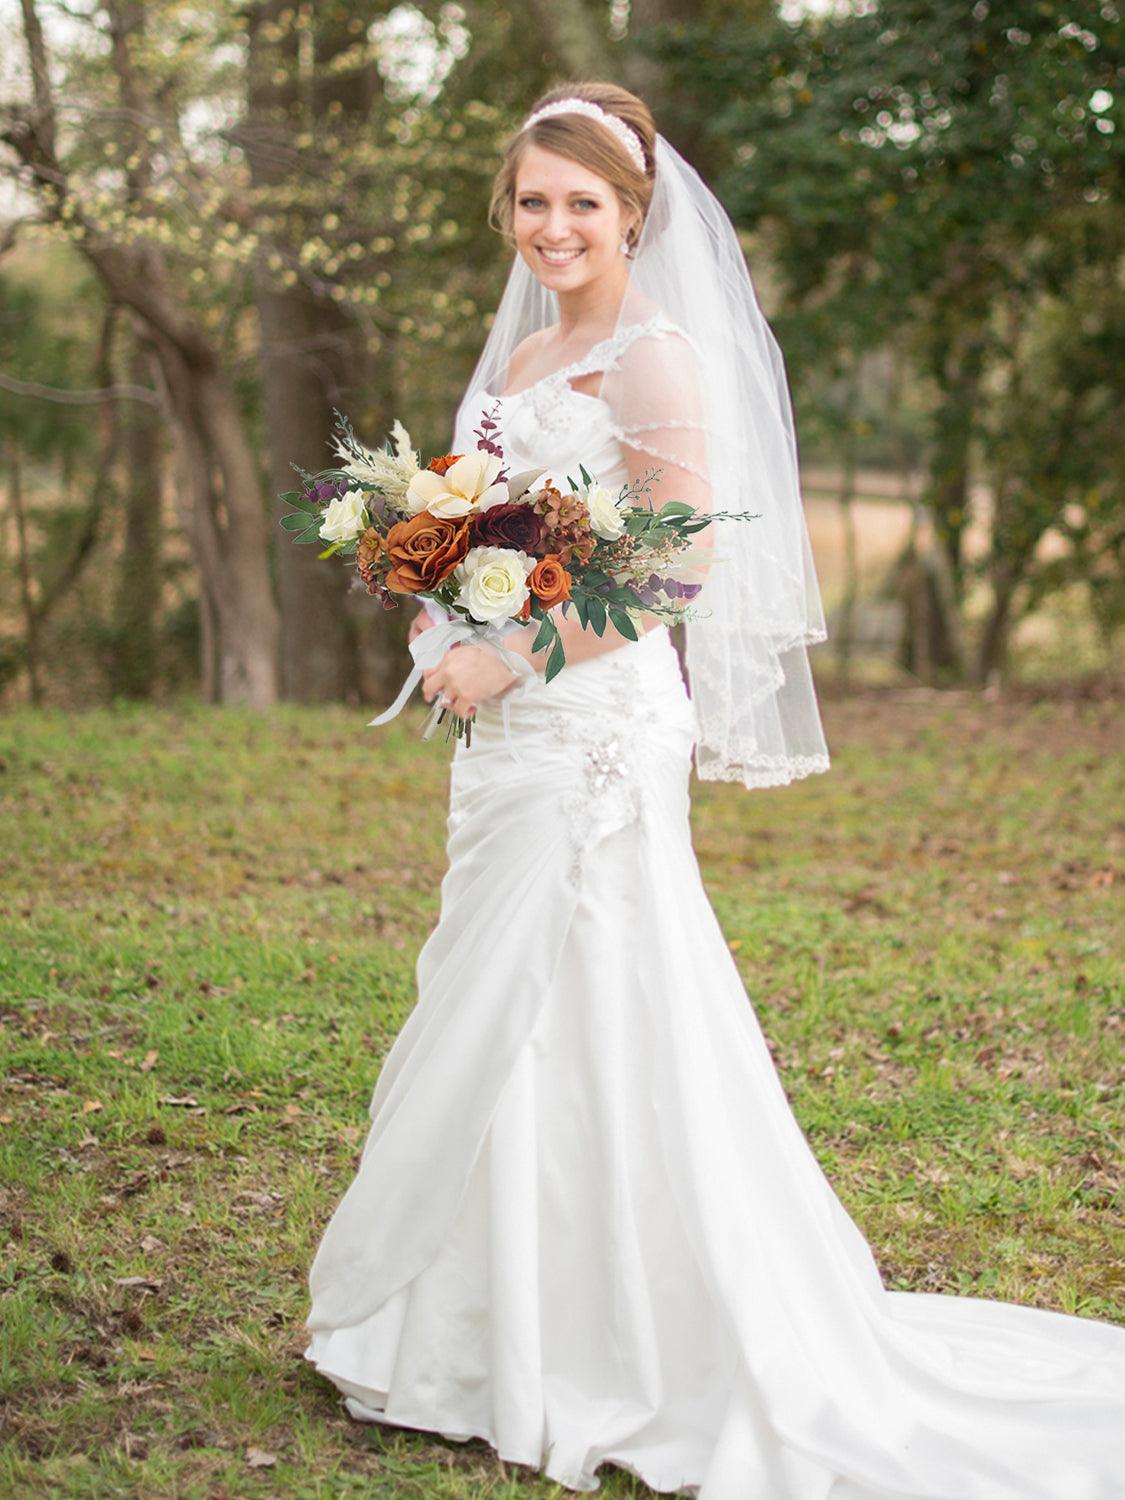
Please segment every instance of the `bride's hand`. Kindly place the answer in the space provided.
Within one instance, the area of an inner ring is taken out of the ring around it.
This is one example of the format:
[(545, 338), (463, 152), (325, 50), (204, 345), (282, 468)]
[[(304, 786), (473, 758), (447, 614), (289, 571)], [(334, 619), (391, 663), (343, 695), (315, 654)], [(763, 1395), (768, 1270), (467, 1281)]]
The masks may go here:
[(422, 606), (411, 623), (408, 634), (408, 643), (412, 642), (421, 633), (427, 629), (432, 628), (435, 623), (426, 608)]
[(450, 711), (458, 717), (467, 719), (475, 713), (478, 704), (503, 695), (519, 680), (519, 674), (508, 668), (492, 648), (459, 644), (451, 648), (437, 665), (423, 673), (423, 696), (430, 702), (442, 695), (448, 700)]

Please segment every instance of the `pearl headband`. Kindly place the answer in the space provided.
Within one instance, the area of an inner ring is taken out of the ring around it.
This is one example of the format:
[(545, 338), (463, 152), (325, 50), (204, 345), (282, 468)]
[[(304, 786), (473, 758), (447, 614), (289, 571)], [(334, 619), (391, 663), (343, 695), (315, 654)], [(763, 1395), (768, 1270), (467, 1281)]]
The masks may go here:
[(625, 149), (640, 172), (646, 172), (644, 149), (639, 135), (619, 117), (604, 110), (596, 103), (578, 98), (568, 98), (548, 104), (530, 116), (521, 128), (523, 130), (543, 119), (563, 114), (581, 114), (597, 121), (608, 127)]

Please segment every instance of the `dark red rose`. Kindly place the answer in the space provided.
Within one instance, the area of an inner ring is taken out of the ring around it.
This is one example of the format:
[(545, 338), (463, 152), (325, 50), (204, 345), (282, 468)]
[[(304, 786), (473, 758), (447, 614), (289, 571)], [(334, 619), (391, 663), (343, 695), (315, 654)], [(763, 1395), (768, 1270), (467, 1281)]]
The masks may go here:
[(531, 556), (541, 555), (545, 550), (547, 530), (545, 520), (525, 503), (500, 503), (477, 513), (472, 522), (472, 546), (498, 546), (522, 551)]

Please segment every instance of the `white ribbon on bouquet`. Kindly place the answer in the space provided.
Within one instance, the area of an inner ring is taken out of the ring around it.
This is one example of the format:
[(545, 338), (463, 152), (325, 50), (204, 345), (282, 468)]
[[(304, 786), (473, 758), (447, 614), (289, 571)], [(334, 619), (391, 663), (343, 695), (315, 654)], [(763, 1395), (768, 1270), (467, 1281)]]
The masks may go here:
[[(394, 701), (388, 709), (368, 722), (368, 728), (385, 724), (398, 715), (420, 682), (424, 672), (436, 666), (452, 646), (460, 644), (483, 645), (493, 650), (510, 669), (518, 674), (518, 680), (500, 699), (506, 743), (514, 759), (519, 760), (510, 733), (510, 701), (525, 694), (538, 675), (529, 661), (503, 645), (503, 637), (517, 627), (513, 621), (484, 624), (470, 621), (461, 616), (448, 616), (431, 606), (430, 601), (422, 601), (435, 624), (420, 632), (408, 645), (414, 664)], [(424, 738), (429, 736), (443, 708), (439, 697), (423, 733)]]

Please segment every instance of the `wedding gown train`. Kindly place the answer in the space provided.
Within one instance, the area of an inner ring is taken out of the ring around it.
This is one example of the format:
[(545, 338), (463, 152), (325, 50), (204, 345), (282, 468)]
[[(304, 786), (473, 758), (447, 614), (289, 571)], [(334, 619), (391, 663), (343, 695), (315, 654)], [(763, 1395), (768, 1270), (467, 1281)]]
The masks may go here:
[[(631, 1470), (653, 1489), (711, 1500), (1122, 1500), (1125, 1495), (1125, 1330), (1100, 1322), (990, 1300), (886, 1291), (866, 1242), (832, 1190), (793, 1115), (701, 880), (690, 839), (688, 785), (694, 714), (666, 628), (572, 667), (510, 704), (510, 739), (495, 704), (479, 710), (471, 747), (453, 754), (448, 855), (439, 922), (418, 958), (418, 1002), (385, 1061), (370, 1105), (371, 1124), (358, 1171), (328, 1225), (311, 1270), (308, 1359), (343, 1392), (352, 1417), (489, 1441), (502, 1458), (535, 1466), (572, 1491), (595, 1490), (603, 1461)], [(558, 458), (600, 451), (601, 478), (612, 484), (620, 460), (595, 398), (566, 393), (565, 375), (549, 392), (571, 419), (557, 427)], [(507, 444), (550, 437), (534, 413), (545, 383), (504, 401)]]

